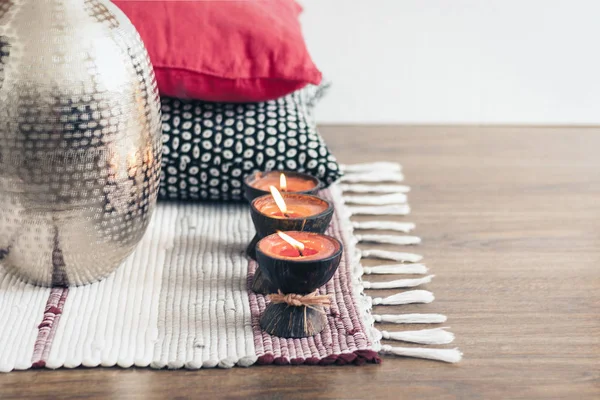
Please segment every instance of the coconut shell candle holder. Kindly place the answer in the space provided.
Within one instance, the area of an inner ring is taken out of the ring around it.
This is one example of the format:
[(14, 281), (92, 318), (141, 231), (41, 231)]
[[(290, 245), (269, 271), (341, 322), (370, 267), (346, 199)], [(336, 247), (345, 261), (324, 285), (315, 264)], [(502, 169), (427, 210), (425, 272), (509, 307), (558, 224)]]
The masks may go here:
[(288, 338), (299, 338), (312, 336), (321, 332), (327, 322), (323, 307), (330, 305), (328, 296), (318, 295), (316, 290), (330, 280), (338, 268), (343, 252), (343, 246), (340, 241), (333, 237), (316, 233), (293, 231), (287, 231), (267, 236), (259, 241), (256, 252), (259, 265), (264, 275), (277, 289), (277, 294), (268, 295), (271, 302), (264, 311), (260, 321), (261, 328), (271, 335)]
[[(253, 200), (251, 204), (251, 216), (257, 233), (247, 248), (247, 254), (251, 259), (256, 259), (256, 246), (260, 239), (279, 231), (301, 231), (323, 233), (328, 228), (333, 216), (334, 206), (328, 201), (312, 195), (289, 193), (282, 193), (281, 197), (285, 203), (286, 213), (282, 212), (272, 195), (264, 195)], [(276, 292), (277, 288), (273, 287), (263, 275), (260, 266), (255, 273), (252, 288), (256, 293), (267, 294)]]
[(308, 174), (289, 171), (270, 171), (266, 172), (257, 172), (247, 176), (244, 180), (244, 190), (246, 199), (251, 202), (256, 198), (270, 193), (270, 186), (276, 187), (279, 191), (288, 193), (311, 194), (315, 194), (323, 187), (323, 183), (317, 178)]

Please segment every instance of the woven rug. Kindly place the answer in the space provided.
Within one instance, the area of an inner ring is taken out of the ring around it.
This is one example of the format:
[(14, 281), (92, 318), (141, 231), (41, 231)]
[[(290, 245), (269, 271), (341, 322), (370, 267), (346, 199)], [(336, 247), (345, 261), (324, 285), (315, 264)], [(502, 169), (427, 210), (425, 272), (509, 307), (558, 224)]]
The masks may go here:
[[(108, 278), (94, 284), (66, 289), (42, 288), (23, 283), (0, 267), (0, 308), (3, 312), (0, 327), (0, 371), (7, 372), (14, 369), (106, 366), (168, 368), (190, 368), (248, 366), (259, 364), (356, 364), (380, 362), (380, 354), (392, 354), (454, 362), (460, 361), (461, 354), (458, 350), (423, 347), (399, 347), (381, 343), (382, 339), (432, 345), (451, 343), (453, 335), (443, 328), (390, 332), (377, 330), (374, 323), (443, 323), (446, 317), (436, 314), (371, 314), (372, 305), (378, 306), (432, 302), (432, 292), (413, 288), (431, 281), (420, 255), (409, 252), (392, 252), (375, 249), (357, 250), (356, 243), (389, 243), (402, 246), (419, 244), (419, 237), (404, 235), (415, 227), (411, 222), (386, 221), (385, 215), (407, 215), (410, 210), (406, 202), (407, 187), (396, 183), (403, 179), (400, 166), (388, 162), (345, 167), (346, 175), (342, 183), (320, 193), (335, 203), (336, 211), (329, 233), (343, 241), (345, 249), (341, 264), (333, 279), (319, 291), (332, 297), (332, 305), (327, 311), (328, 325), (319, 335), (304, 339), (280, 339), (261, 331), (258, 320), (268, 301), (264, 296), (254, 294), (249, 288), (256, 266), (244, 256), (244, 250), (254, 233), (247, 204), (159, 204), (147, 233), (134, 254)], [(384, 289), (410, 288), (395, 295), (383, 298), (366, 296), (362, 289)], [(359, 260), (366, 257), (391, 260), (380, 266), (363, 268)], [(371, 283), (362, 279), (363, 274), (386, 274), (391, 278), (384, 282)], [(377, 215), (377, 220), (358, 223), (351, 222), (352, 215)], [(359, 230), (385, 230), (388, 234), (358, 234)], [(390, 274), (416, 274), (417, 278), (399, 279)]]

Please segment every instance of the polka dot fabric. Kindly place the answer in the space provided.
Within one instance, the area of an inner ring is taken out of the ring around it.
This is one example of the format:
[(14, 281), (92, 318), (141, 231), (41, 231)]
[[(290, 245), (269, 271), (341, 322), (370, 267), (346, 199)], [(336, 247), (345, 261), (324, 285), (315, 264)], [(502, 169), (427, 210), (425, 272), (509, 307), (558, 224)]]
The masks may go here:
[(163, 168), (159, 198), (165, 200), (203, 200), (236, 201), (243, 200), (242, 182), (245, 176), (256, 171), (279, 169), (310, 173), (329, 185), (342, 176), (337, 162), (318, 133), (311, 112), (314, 102), (323, 94), (323, 88), (311, 86), (276, 100), (258, 103), (218, 103), (162, 97), (163, 128)]

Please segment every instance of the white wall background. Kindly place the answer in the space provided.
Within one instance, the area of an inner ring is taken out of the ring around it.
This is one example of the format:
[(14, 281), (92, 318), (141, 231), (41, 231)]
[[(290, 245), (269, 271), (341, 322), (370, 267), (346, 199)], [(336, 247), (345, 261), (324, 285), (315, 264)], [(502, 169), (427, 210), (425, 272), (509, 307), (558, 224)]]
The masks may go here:
[(311, 54), (319, 67), (335, 84), (317, 110), (318, 121), (328, 123), (510, 123), (553, 124), (600, 124), (600, 0), (299, 0), (305, 9), (302, 19), (304, 32)]

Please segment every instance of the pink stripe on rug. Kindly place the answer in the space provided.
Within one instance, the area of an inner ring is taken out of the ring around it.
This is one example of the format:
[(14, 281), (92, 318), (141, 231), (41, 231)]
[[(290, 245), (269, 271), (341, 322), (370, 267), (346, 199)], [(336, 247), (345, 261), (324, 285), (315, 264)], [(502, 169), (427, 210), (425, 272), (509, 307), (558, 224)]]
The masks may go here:
[(44, 317), (38, 328), (38, 335), (34, 347), (32, 359), (32, 368), (41, 368), (45, 366), (51, 349), (52, 344), (59, 322), (69, 290), (66, 288), (55, 288), (51, 290), (44, 313)]

